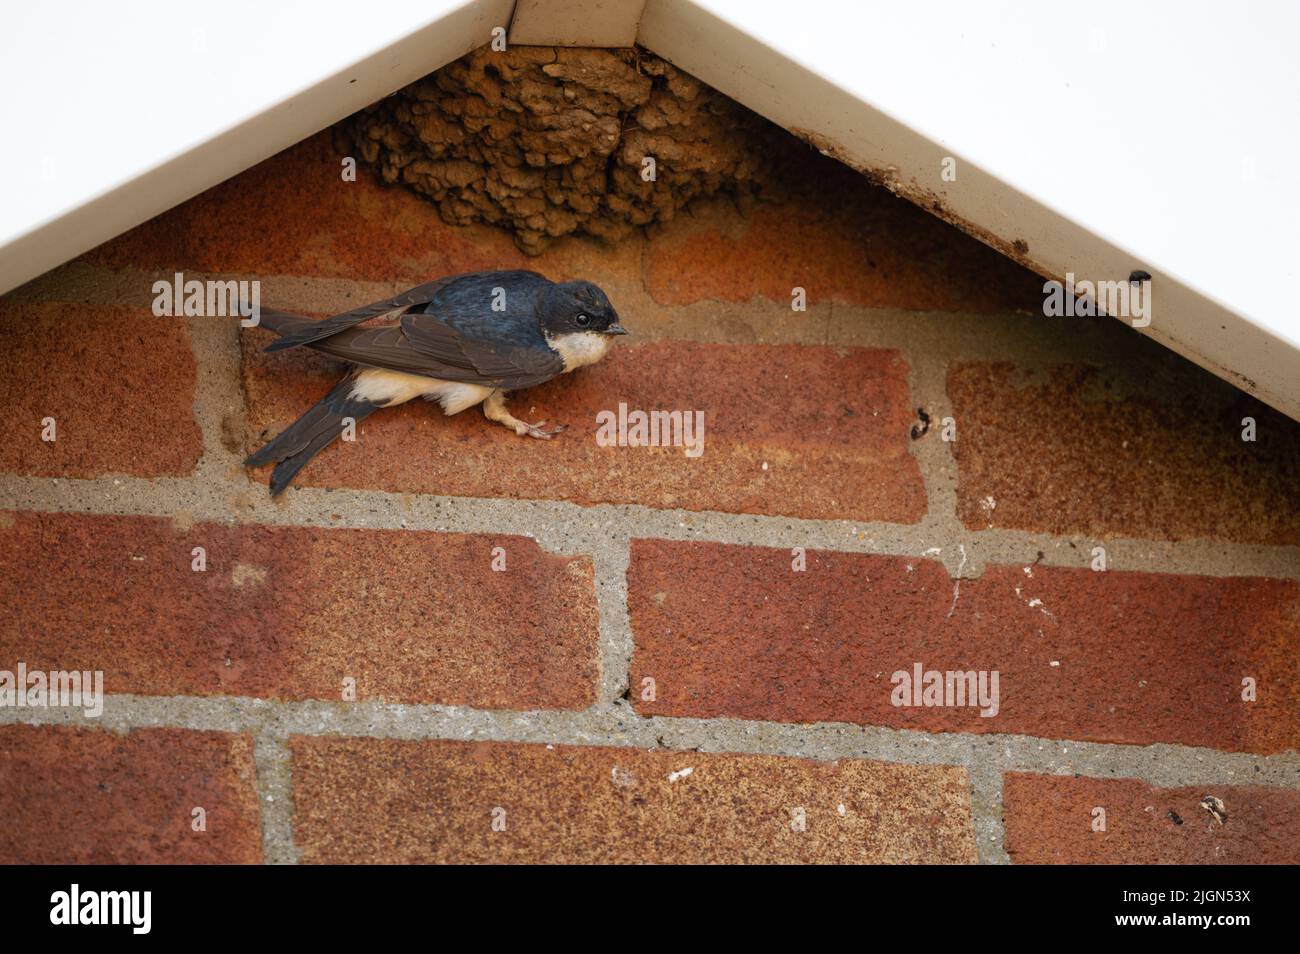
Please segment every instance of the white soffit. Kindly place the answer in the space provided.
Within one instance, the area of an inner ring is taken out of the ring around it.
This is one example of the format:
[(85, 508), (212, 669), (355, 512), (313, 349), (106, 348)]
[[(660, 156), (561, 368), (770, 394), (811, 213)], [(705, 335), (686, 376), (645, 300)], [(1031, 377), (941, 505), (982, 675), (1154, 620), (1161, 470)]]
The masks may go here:
[[(805, 0), (796, 5), (748, 0), (645, 0), (637, 42), (830, 153), (887, 181), (892, 187), (1050, 277), (1121, 281), (1138, 268), (1153, 275), (1152, 324), (1142, 331), (1300, 420), (1300, 317), (1290, 302), (1300, 250), (1300, 194), (1287, 176), (1300, 147), (1300, 61), (1291, 48), (1300, 32), (1300, 4), (1262, 0), (1242, 15), (1203, 2), (1098, 0), (1084, 5), (1002, 0), (891, 5)], [(232, 0), (197, 6), (157, 0), (48, 0), (7, 10), (0, 33), (0, 123), (20, 147), (0, 184), (0, 292), (6, 291), (210, 187), (490, 40), (494, 26), (509, 27), (516, 0), (321, 0), (308, 6)], [(579, 0), (592, 10), (585, 26), (612, 24), (623, 40), (639, 2)], [(569, 9), (575, 0), (518, 0), (521, 14), (534, 17), (550, 6)], [(957, 159), (957, 180), (940, 177), (944, 157)]]
[(317, 0), (310, 4), (239, 0), (192, 4), (168, 0), (43, 0), (8, 5), (0, 20), (0, 125), (11, 137), (10, 161), (0, 182), (0, 293), (8, 290), (211, 187), (492, 39), (492, 27), (508, 28), (513, 0)]
[[(1295, 305), (1300, 232), (1300, 196), (1291, 165), (1300, 152), (1300, 59), (1293, 48), (1300, 33), (1300, 3), (1263, 0), (1235, 12), (1208, 2), (1094, 0), (1086, 4), (1001, 0), (871, 4), (803, 0), (797, 5), (731, 0), (647, 0), (638, 42), (699, 78), (859, 168), (883, 174), (893, 187), (1050, 277), (1125, 281), (1134, 269), (1153, 275), (1150, 336), (1300, 420), (1300, 318)], [(941, 162), (957, 158), (957, 181), (942, 181)]]

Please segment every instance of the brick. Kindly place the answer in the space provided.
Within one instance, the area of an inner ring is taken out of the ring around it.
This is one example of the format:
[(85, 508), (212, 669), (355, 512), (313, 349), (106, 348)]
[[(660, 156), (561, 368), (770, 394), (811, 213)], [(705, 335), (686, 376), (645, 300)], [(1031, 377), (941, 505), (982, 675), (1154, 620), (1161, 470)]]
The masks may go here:
[[(1006, 827), (1006, 849), (1013, 862), (1029, 864), (1300, 864), (1300, 792), (1249, 786), (1206, 786), (1195, 788), (1158, 788), (1134, 779), (1104, 779), (1012, 773), (1004, 777), (1004, 811)], [(1220, 799), (1227, 814), (1222, 824), (1200, 804), (1207, 794)], [(1093, 831), (1095, 807), (1105, 809), (1105, 832)]]
[[(1199, 537), (1246, 543), (1300, 545), (1300, 426), (1198, 369), (1186, 366), (1173, 383), (1141, 381), (1138, 371), (1109, 374), (1095, 367), (1061, 365), (1029, 371), (1004, 363), (962, 363), (949, 370), (948, 387), (958, 426), (958, 440), (953, 444), (959, 469), (958, 512), (965, 526), (980, 529), (993, 527), (1059, 534), (1111, 535), (1176, 540)], [(1257, 419), (1257, 441), (1241, 440), (1243, 417)], [(1170, 359), (1151, 368), (1152, 379), (1170, 374)]]
[[(0, 659), (25, 661), (30, 669), (102, 669), (107, 693), (241, 695), (287, 699), (340, 699), (345, 676), (355, 678), (358, 699), (507, 708), (585, 708), (595, 700), (598, 630), (591, 561), (547, 554), (530, 538), (428, 532), (197, 524), (182, 530), (160, 519), (20, 513), (0, 529), (0, 595), (9, 611), (0, 622)], [(193, 572), (191, 550), (206, 548), (207, 571)], [(504, 547), (507, 571), (491, 571), (492, 549)]]
[[(406, 278), (416, 282), (441, 273), (449, 260), (481, 251), (462, 231), (443, 226), (434, 207), (405, 189), (381, 187), (373, 176), (361, 171), (356, 182), (342, 181), (340, 159), (328, 129), (253, 167), (86, 254), (86, 261), (113, 268), (181, 268), (212, 272), (328, 276), (387, 281)], [(513, 266), (523, 259), (503, 233), (493, 250)], [(472, 267), (496, 267), (498, 263), (483, 261)]]
[[(263, 860), (252, 740), (248, 736), (175, 729), (138, 729), (124, 736), (96, 729), (58, 726), (0, 725), (0, 818), (0, 864), (179, 864), (198, 863), (249, 864)], [(194, 831), (194, 808), (204, 808), (206, 831)]]
[[(175, 268), (252, 275), (302, 275), (416, 283), (439, 275), (486, 268), (533, 267), (557, 279), (597, 274), (616, 285), (640, 286), (641, 239), (611, 245), (586, 238), (561, 239), (535, 259), (518, 252), (508, 232), (483, 225), (452, 227), (443, 222), (433, 204), (400, 186), (384, 186), (369, 169), (361, 169), (355, 183), (341, 180), (339, 152), (328, 129), (86, 254), (86, 261), (113, 268)], [(661, 305), (681, 305), (705, 299), (747, 301), (756, 294), (787, 303), (793, 286), (806, 287), (810, 303), (835, 299), (871, 306), (970, 311), (1041, 308), (1041, 280), (1005, 257), (832, 160), (808, 155), (786, 175), (782, 194), (742, 217), (723, 203), (703, 204), (655, 231), (645, 250), (646, 288)]]
[[(792, 572), (790, 550), (634, 539), (628, 576), (630, 616), (635, 642), (632, 670), (633, 704), (644, 715), (740, 718), (802, 723), (837, 721), (941, 732), (1000, 733), (1131, 744), (1166, 742), (1267, 753), (1300, 748), (1294, 687), (1300, 683), (1300, 585), (1293, 581), (992, 565), (977, 579), (962, 580), (959, 593), (940, 563), (916, 558), (809, 551), (806, 572)], [(894, 672), (911, 672), (918, 661), (926, 670), (999, 671), (1000, 709), (991, 718), (970, 707), (895, 707), (891, 702)], [(1256, 678), (1258, 702), (1241, 701), (1242, 678)], [(642, 679), (655, 680), (655, 699), (641, 699)]]
[[(148, 310), (128, 307), (37, 303), (0, 299), (0, 348), (5, 356), (4, 373), (0, 378), (0, 403), (6, 410), (0, 421), (0, 471), (35, 476), (90, 478), (112, 473), (140, 476), (183, 476), (192, 472), (202, 452), (202, 436), (193, 415), (196, 370), (184, 320), (154, 317)], [(56, 441), (42, 441), (43, 419), (54, 417)]]
[(329, 129), (280, 153), (85, 254), (84, 261), (116, 269), (180, 269), (261, 277), (279, 275), (343, 278), (414, 285), (442, 275), (492, 268), (533, 268), (557, 280), (598, 275), (608, 291), (630, 283), (640, 284), (640, 242), (628, 241), (612, 246), (589, 239), (567, 239), (556, 243), (541, 259), (531, 259), (518, 250), (508, 232), (486, 225), (455, 227), (443, 222), (435, 205), (403, 187), (384, 185), (370, 169), (360, 167), (356, 182), (344, 182), (340, 176), (342, 153), (336, 149)]
[(746, 302), (757, 295), (789, 304), (793, 287), (804, 287), (810, 303), (833, 300), (874, 307), (973, 312), (1042, 309), (1042, 280), (1013, 261), (833, 160), (808, 156), (786, 175), (787, 195), (756, 205), (746, 217), (721, 202), (695, 208), (654, 232), (645, 255), (646, 288), (663, 305), (681, 305), (705, 299)]
[[(893, 765), (854, 760), (825, 763), (783, 757), (501, 743), (298, 737), (292, 739), (296, 841), (305, 862), (454, 863), (503, 863), (974, 862), (975, 852), (967, 774), (961, 768)], [(494, 809), (504, 809), (505, 831), (492, 831)], [(794, 831), (797, 808), (803, 809), (805, 831)]]
[[(379, 413), (359, 426), (357, 442), (328, 448), (297, 478), (302, 484), (494, 498), (561, 499), (583, 504), (632, 503), (662, 507), (835, 519), (918, 521), (925, 511), (925, 494), (917, 465), (908, 448), (911, 421), (906, 364), (896, 352), (872, 349), (653, 342), (613, 349), (603, 362), (512, 397), (509, 407), (522, 419), (568, 424), (569, 429), (550, 442), (525, 439), (485, 419), (477, 407), (447, 419), (437, 407), (420, 401)], [(295, 353), (261, 354), (264, 335), (245, 340), (245, 385), (250, 404), (250, 449), (288, 425), (326, 392), (341, 374), (339, 366), (314, 355)], [(630, 409), (701, 410), (705, 415), (704, 455), (689, 459), (681, 448), (601, 447), (596, 441), (598, 411), (616, 411), (621, 401)]]

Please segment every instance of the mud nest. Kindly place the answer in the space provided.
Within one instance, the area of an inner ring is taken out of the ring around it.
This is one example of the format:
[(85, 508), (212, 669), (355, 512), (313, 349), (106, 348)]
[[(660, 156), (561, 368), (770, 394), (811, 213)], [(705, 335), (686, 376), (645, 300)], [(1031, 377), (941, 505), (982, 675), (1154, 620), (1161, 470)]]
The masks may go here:
[[(746, 204), (772, 174), (789, 136), (757, 115), (646, 51), (522, 47), (499, 53), (483, 47), (354, 115), (342, 127), (344, 142), (391, 183), (401, 183), (434, 201), (448, 223), (488, 222), (511, 230), (521, 250), (536, 255), (554, 238), (580, 232), (615, 241), (640, 226), (667, 220), (694, 198), (728, 192)], [(653, 160), (653, 178), (649, 177), (647, 157)]]

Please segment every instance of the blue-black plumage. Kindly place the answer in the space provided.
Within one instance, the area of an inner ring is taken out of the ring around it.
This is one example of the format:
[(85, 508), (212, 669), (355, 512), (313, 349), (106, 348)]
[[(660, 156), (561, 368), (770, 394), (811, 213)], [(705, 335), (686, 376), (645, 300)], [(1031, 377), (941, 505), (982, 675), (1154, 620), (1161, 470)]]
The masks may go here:
[[(248, 467), (277, 462), (270, 481), (272, 495), (282, 492), (306, 463), (342, 433), (347, 418), (357, 422), (379, 408), (394, 406), (416, 397), (439, 401), (448, 415), (482, 403), (486, 416), (527, 436), (548, 439), (564, 428), (544, 429), (545, 421), (533, 425), (510, 416), (503, 403), (507, 392), (540, 384), (558, 375), (598, 361), (614, 337), (627, 333), (603, 290), (586, 280), (556, 283), (533, 271), (514, 270), (468, 273), (423, 284), (394, 297), (319, 321), (264, 308), (259, 325), (280, 335), (267, 349), (268, 353), (302, 345), (352, 363), (355, 367), (326, 397), (280, 435), (246, 459)], [(398, 318), (398, 324), (365, 325), (377, 318)]]

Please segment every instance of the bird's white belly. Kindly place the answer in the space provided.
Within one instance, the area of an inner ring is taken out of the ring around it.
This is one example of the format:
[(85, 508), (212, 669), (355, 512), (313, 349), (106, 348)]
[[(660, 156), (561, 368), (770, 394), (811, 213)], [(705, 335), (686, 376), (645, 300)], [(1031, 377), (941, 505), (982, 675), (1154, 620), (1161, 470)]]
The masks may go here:
[(492, 387), (470, 383), (450, 381), (402, 372), (377, 369), (367, 369), (357, 374), (351, 394), (352, 398), (386, 406), (393, 406), (420, 397), (439, 401), (446, 415), (454, 415), (485, 400), (494, 391)]

